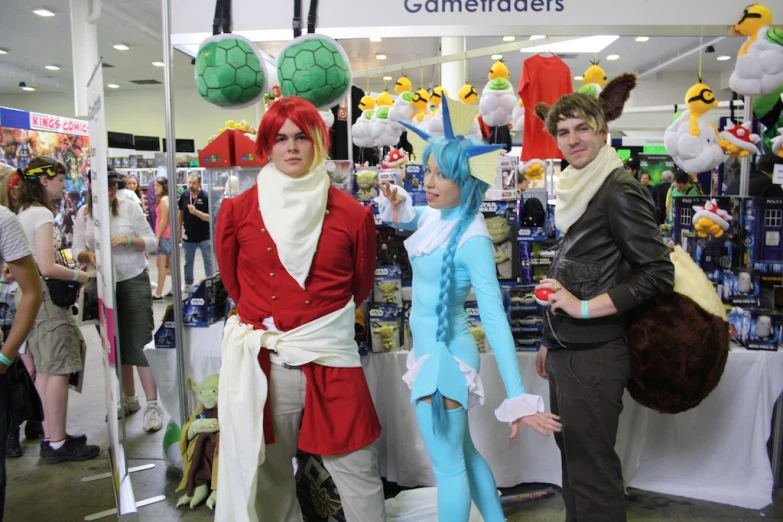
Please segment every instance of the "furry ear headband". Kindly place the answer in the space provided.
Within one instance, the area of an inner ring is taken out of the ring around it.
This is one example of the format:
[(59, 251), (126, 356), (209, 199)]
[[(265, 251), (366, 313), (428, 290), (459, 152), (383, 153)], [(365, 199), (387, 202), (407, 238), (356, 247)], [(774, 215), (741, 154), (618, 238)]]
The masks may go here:
[[(631, 92), (637, 84), (636, 75), (631, 73), (624, 73), (613, 79), (605, 86), (599, 97), (599, 102), (603, 109), (606, 122), (608, 123), (617, 119), (622, 115), (623, 109), (625, 104), (629, 98)], [(536, 115), (545, 122), (551, 107), (545, 103), (539, 102), (534, 108)]]

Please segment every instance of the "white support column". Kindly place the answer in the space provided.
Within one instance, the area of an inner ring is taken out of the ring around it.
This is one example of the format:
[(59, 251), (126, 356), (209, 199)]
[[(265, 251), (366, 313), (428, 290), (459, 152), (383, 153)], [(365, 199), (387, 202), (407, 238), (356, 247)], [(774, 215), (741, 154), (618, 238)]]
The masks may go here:
[[(441, 84), (448, 92), (450, 97), (456, 99), (459, 90), (465, 82), (465, 61), (456, 61), (448, 63), (441, 64)], [(441, 56), (463, 53), (466, 51), (466, 41), (465, 37), (441, 37)]]
[(99, 57), (97, 38), (97, 27), (95, 23), (89, 23), (88, 18), (92, 16), (91, 7), (92, 3), (88, 0), (70, 0), (72, 50), (73, 58), (74, 104), (74, 117), (88, 117), (88, 84)]

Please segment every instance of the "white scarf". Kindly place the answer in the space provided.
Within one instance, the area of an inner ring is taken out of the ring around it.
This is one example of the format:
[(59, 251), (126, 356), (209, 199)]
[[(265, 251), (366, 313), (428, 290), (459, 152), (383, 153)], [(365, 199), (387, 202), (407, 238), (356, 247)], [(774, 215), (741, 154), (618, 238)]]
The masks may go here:
[[(439, 247), (446, 248), (458, 219), (446, 220), (442, 218), (441, 211), (429, 208), (420, 215), (417, 231), (403, 242), (410, 258), (427, 255)], [(476, 236), (490, 237), (483, 215), (479, 212), (465, 231), (459, 241), (457, 246), (458, 250), (469, 239)]]
[(325, 164), (322, 163), (304, 177), (296, 179), (281, 173), (271, 163), (263, 168), (257, 177), (258, 195), (260, 210), (264, 224), (277, 248), (279, 259), (286, 270), (304, 290), (312, 262), (320, 237), (324, 220), (330, 183)]
[(570, 228), (584, 213), (588, 205), (603, 184), (606, 178), (618, 168), (622, 167), (622, 163), (614, 148), (608, 145), (602, 147), (594, 160), (582, 169), (576, 169), (570, 166), (561, 173), (555, 187), (556, 199), (555, 223), (558, 230), (562, 233), (566, 233)]

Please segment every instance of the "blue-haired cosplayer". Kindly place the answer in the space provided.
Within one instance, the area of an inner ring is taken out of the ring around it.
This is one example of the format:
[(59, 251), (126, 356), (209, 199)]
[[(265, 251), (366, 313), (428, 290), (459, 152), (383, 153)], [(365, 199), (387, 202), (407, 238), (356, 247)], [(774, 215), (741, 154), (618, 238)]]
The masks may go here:
[(526, 394), (521, 380), (514, 344), (497, 281), (492, 241), (479, 209), (489, 181), (494, 179), (501, 146), (479, 145), (467, 138), (477, 108), (445, 98), (442, 105), (445, 138), (433, 138), (420, 130), (410, 127), (409, 138), (417, 154), (428, 165), (424, 183), (428, 194), (428, 206), (413, 208), (410, 196), (403, 189), (382, 187), (382, 193), (376, 200), (380, 206), (381, 216), (389, 225), (416, 232), (404, 242), (413, 270), (413, 290), (410, 322), (414, 347), (408, 358), (408, 371), (403, 378), (411, 388), (419, 428), (431, 461), (438, 488), (438, 517), (440, 522), (468, 522), (472, 498), (486, 522), (505, 521), (491, 470), (472, 442), (469, 429), (467, 409), (484, 401), (483, 385), (478, 374), (480, 363), (479, 352), (469, 328), (464, 303), (472, 286), (475, 290), (483, 326), (497, 361), (508, 397), (495, 411), (497, 419), (513, 425), (512, 437), (523, 423), (542, 433), (560, 428), (556, 417), (544, 411), (542, 397)]

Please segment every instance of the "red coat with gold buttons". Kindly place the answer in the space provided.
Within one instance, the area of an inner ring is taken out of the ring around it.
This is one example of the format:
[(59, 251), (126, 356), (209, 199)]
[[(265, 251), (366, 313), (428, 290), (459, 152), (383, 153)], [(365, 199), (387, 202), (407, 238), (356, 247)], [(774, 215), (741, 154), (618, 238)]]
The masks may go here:
[[(257, 188), (253, 187), (234, 199), (225, 199), (220, 208), (215, 239), (215, 248), (221, 280), (237, 306), (237, 311), (242, 322), (260, 329), (265, 318), (272, 317), (278, 330), (287, 331), (343, 308), (352, 297), (358, 307), (372, 290), (376, 260), (376, 241), (374, 221), (370, 211), (342, 191), (329, 187), (326, 213), (318, 245), (304, 289), (288, 274), (279, 259), (275, 244), (265, 228), (259, 207)], [(380, 435), (380, 427), (368, 389), (362, 368), (328, 368), (315, 364), (302, 366), (307, 378), (306, 401), (299, 444), (299, 448), (314, 454), (329, 455), (345, 453), (364, 447)], [(268, 377), (268, 351), (262, 349), (259, 359)], [(265, 422), (266, 441), (272, 440), (268, 428)], [(272, 419), (267, 410), (264, 419)]]

